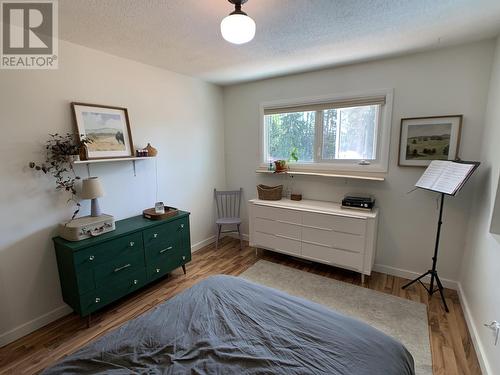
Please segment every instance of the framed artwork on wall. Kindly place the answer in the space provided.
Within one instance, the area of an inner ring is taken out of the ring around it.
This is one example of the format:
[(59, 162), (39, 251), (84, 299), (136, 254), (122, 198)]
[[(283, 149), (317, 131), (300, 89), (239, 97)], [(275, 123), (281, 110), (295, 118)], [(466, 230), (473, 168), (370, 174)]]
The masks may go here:
[(438, 116), (414, 118), (405, 118), (401, 119), (400, 145), (398, 166), (408, 166), (427, 167), (432, 160), (456, 160), (458, 156), (461, 132), (462, 121), (463, 115), (453, 115), (449, 116)]
[(86, 145), (88, 154), (88, 159), (101, 159), (131, 157), (134, 156), (134, 150), (127, 108), (81, 103), (71, 103), (73, 111), (74, 118), (80, 137), (88, 139), (92, 141)]

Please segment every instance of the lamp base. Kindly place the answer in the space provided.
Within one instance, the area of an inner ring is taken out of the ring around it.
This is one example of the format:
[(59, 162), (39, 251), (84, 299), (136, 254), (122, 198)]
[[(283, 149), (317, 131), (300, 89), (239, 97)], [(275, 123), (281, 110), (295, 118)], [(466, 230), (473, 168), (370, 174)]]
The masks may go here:
[(91, 200), (91, 217), (98, 217), (102, 215), (101, 209), (100, 208), (99, 203), (97, 198), (95, 198)]

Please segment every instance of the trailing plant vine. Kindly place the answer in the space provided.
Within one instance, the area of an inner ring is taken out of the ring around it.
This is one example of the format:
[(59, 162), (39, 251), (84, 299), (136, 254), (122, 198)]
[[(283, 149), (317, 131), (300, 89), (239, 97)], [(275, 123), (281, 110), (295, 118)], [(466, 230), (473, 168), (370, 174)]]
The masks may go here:
[(63, 135), (56, 133), (54, 134), (49, 134), (50, 138), (46, 142), (45, 146), (46, 154), (44, 162), (30, 162), (29, 167), (37, 171), (41, 171), (45, 174), (49, 174), (55, 179), (56, 191), (64, 191), (70, 193), (71, 197), (68, 202), (73, 202), (76, 207), (71, 219), (72, 220), (76, 217), (80, 210), (80, 204), (76, 194), (76, 182), (81, 179), (76, 173), (73, 167), (71, 156), (78, 155), (81, 147), (93, 141), (85, 137), (81, 138), (73, 134), (67, 133)]

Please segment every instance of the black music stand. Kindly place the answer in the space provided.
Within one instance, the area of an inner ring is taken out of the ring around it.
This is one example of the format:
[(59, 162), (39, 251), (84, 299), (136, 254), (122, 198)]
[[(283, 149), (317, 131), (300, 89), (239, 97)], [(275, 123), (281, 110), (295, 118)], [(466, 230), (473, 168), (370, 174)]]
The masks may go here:
[[(469, 171), (465, 171), (460, 175), (454, 173), (446, 170), (446, 162), (440, 161), (438, 163), (432, 162), (422, 176), (415, 186), (424, 189), (440, 193), (441, 195), (438, 224), (434, 252), (432, 259), (432, 268), (415, 279), (404, 285), (402, 290), (417, 282), (419, 282), (426, 290), (431, 297), (438, 290), (447, 313), (449, 310), (444, 296), (443, 289), (444, 289), (437, 272), (437, 261), (440, 237), (441, 227), (443, 223), (442, 219), (445, 195), (455, 196), (458, 191), (462, 188), (479, 165), (479, 162), (474, 162), (454, 161), (449, 163), (467, 164), (471, 166)], [(420, 280), (428, 275), (431, 275), (430, 286), (428, 289)], [(446, 173), (450, 175), (450, 181), (446, 181), (446, 186), (438, 183), (440, 178), (447, 178)], [(444, 166), (443, 168), (436, 167), (437, 164)], [(437, 285), (437, 289), (434, 288), (434, 280)], [(438, 177), (437, 173), (441, 173)]]

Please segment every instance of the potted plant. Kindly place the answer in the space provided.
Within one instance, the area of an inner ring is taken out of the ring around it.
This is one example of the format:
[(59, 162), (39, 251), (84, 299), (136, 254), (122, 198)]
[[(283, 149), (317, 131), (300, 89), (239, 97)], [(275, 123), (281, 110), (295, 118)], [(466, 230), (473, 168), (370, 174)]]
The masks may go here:
[(76, 173), (73, 167), (73, 162), (80, 153), (82, 147), (93, 141), (85, 137), (81, 138), (73, 134), (68, 133), (64, 135), (56, 133), (51, 134), (45, 145), (46, 154), (44, 162), (29, 162), (29, 168), (51, 175), (55, 180), (56, 190), (68, 192), (71, 196), (68, 201), (75, 203), (75, 210), (71, 219), (72, 221), (79, 212), (80, 204), (77, 198), (75, 185), (80, 178)]
[(286, 172), (288, 169), (286, 160), (276, 160), (275, 162), (274, 160), (275, 166), (275, 173), (279, 173)]

